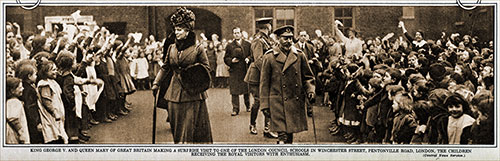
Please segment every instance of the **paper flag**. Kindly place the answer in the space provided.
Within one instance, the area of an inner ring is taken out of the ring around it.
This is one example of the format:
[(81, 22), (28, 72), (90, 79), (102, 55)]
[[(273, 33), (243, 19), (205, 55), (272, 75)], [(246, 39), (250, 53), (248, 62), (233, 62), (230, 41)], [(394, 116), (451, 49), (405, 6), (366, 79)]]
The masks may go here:
[(389, 39), (393, 37), (394, 35), (394, 33), (391, 33), (387, 34), (384, 38), (383, 36), (382, 41), (388, 40)]
[(322, 34), (321, 30), (317, 29), (319, 30), (315, 30), (316, 35), (319, 37), (323, 36), (322, 35)]
[(81, 14), (80, 16), (81, 11), (79, 10), (77, 10), (77, 11), (71, 14), (71, 15), (75, 22), (75, 24), (80, 17), (81, 19)]
[(136, 33), (138, 32), (131, 34), (134, 39), (134, 43), (140, 43), (142, 36), (143, 36), (142, 33)]

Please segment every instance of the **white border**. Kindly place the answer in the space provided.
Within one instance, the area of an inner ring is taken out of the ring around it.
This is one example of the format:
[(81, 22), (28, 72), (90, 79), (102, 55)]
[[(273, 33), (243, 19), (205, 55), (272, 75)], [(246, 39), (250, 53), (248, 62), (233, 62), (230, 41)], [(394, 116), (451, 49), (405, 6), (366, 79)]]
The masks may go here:
[[(347, 145), (343, 144), (325, 145), (291, 145), (287, 146), (273, 145), (255, 145), (251, 144), (241, 145), (225, 145), (221, 144), (207, 145), (169, 145), (127, 144), (104, 144), (82, 145), (61, 145), (57, 146), (43, 145), (32, 146), (24, 145), (16, 145), (5, 147), (2, 138), (0, 141), (0, 160), (22, 159), (25, 160), (57, 160), (61, 159), (66, 160), (107, 160), (111, 159), (126, 160), (177, 160), (181, 159), (202, 160), (275, 160), (279, 159), (292, 160), (301, 160), (310, 159), (329, 160), (333, 159), (338, 160), (411, 160), (434, 159), (430, 158), (415, 157), (415, 155), (406, 155), (402, 153), (398, 153), (394, 155), (370, 153), (365, 154), (353, 153), (313, 153), (313, 156), (307, 157), (253, 157), (249, 158), (239, 157), (191, 157), (186, 153), (168, 153), (168, 155), (159, 153), (113, 153), (112, 155), (104, 153), (78, 153), (67, 155), (69, 153), (29, 153), (29, 147), (40, 147), (45, 148), (54, 147), (67, 148), (74, 147), (83, 148), (100, 147), (104, 148), (111, 147), (123, 148), (127, 147), (146, 148), (209, 148), (213, 147), (220, 148), (238, 148), (261, 147), (273, 148), (286, 147), (291, 148), (310, 147), (325, 148), (329, 147), (336, 148), (372, 148), (377, 147), (382, 149), (403, 148), (408, 148), (417, 149), (414, 147), (435, 149), (440, 148), (464, 148), (473, 149), (474, 153), (466, 158), (468, 160), (500, 160), (500, 150), (498, 146), (498, 121), (499, 111), (495, 108), (496, 112), (495, 149), (487, 145), (468, 145), (464, 146), (440, 145), (412, 146), (414, 145)], [(159, 6), (234, 6), (238, 5), (245, 6), (347, 6), (444, 6), (458, 6), (455, 1), (417, 1), (325, 1), (309, 1), (305, 2), (291, 1), (181, 1), (135, 1), (131, 0), (117, 1), (62, 1), (42, 0), (41, 5), (54, 6), (73, 6), (75, 5), (84, 6), (148, 6), (152, 5)], [(495, 37), (494, 36), (495, 48), (495, 62), (497, 62), (498, 36), (498, 1), (482, 1), (481, 6), (489, 6), (494, 5)], [(9, 0), (7, 1), (1, 1), (2, 7), (2, 25), (6, 18), (5, 4), (15, 5), (16, 1)], [(1, 27), (2, 36), (0, 47), (5, 54), (5, 26)], [(2, 103), (2, 124), (0, 130), (3, 136), (5, 121), (3, 112), (4, 110), (4, 104)], [(5, 74), (5, 56), (1, 54), (1, 71)], [(5, 77), (0, 77), (2, 87), (5, 87)], [(499, 107), (496, 97), (498, 93), (495, 89), (495, 107)], [(2, 101), (5, 102), (5, 91), (2, 90)], [(495, 74), (495, 87), (497, 87), (497, 82), (498, 76)], [(448, 159), (459, 160), (461, 158), (448, 158)], [(495, 64), (495, 72), (498, 70), (497, 64)], [(447, 158), (438, 158), (446, 160)]]

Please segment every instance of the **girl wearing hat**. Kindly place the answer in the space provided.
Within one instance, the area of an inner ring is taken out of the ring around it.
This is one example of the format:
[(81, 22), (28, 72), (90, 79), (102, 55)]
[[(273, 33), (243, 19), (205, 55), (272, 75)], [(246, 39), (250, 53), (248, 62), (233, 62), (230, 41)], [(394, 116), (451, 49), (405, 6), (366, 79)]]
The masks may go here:
[[(200, 64), (208, 68), (208, 58), (202, 46), (196, 44), (196, 34), (193, 32), (195, 17), (194, 13), (182, 6), (172, 15), (171, 20), (173, 24), (176, 38), (175, 43), (170, 45), (167, 50), (165, 62), (153, 83), (153, 94), (156, 94), (158, 86), (167, 74), (167, 70), (173, 70), (173, 75), (170, 84), (164, 97), (168, 102), (168, 108), (171, 128), (174, 140), (174, 143), (212, 143), (211, 127), (208, 114), (206, 102), (207, 95), (205, 91), (193, 93), (183, 86), (180, 74), (184, 69), (191, 65)], [(208, 82), (210, 80), (201, 80)]]

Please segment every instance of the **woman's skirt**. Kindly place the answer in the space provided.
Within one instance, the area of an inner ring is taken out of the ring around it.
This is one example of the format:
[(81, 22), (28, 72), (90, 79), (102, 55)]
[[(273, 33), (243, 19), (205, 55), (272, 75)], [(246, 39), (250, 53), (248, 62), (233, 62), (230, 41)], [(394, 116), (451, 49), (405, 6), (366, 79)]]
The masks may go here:
[(211, 127), (207, 107), (205, 100), (200, 101), (184, 102), (180, 103), (172, 102), (168, 102), (168, 106), (169, 110), (170, 123), (174, 141), (175, 144), (182, 144), (203, 143), (205, 144), (213, 142), (212, 138)]
[(123, 94), (128, 95), (133, 93), (137, 90), (136, 89), (132, 80), (131, 76), (126, 74), (119, 74), (120, 80), (120, 87), (121, 85), (120, 93)]
[(228, 66), (224, 64), (219, 64), (218, 66), (217, 64), (216, 73), (216, 77), (229, 77), (230, 73), (229, 75), (229, 66)]

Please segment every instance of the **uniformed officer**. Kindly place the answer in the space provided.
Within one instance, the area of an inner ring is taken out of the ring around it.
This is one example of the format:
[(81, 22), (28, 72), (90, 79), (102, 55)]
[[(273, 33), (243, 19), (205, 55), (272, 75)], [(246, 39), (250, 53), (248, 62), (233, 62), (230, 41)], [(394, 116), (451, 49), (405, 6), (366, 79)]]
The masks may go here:
[[(256, 135), (257, 133), (256, 124), (256, 120), (258, 113), (260, 105), (259, 92), (260, 74), (262, 63), (262, 55), (272, 48), (272, 41), (269, 36), (272, 30), (272, 18), (261, 18), (256, 20), (256, 26), (260, 31), (255, 35), (253, 40), (251, 43), (251, 52), (252, 56), (250, 61), (251, 63), (244, 79), (249, 85), (249, 92), (253, 95), (254, 99), (254, 103), (251, 108), (250, 127), (250, 133)], [(264, 118), (265, 118), (264, 125), (265, 123), (263, 136), (271, 138), (277, 138), (278, 135), (269, 131), (269, 124), (270, 126), (269, 117), (269, 111), (263, 109)]]
[(278, 143), (284, 143), (291, 144), (293, 140), (293, 133), (295, 133), (307, 130), (307, 120), (305, 104), (306, 96), (309, 101), (313, 101), (315, 94), (315, 89), (314, 76), (308, 63), (306, 55), (300, 50), (293, 46), (293, 41), (294, 35), (293, 33), (294, 27), (286, 25), (277, 29), (273, 32), (279, 37), (279, 44), (271, 49), (273, 50), (263, 56), (263, 62), (261, 71), (260, 84), (261, 108), (270, 110), (271, 119), (270, 130), (279, 134)]

